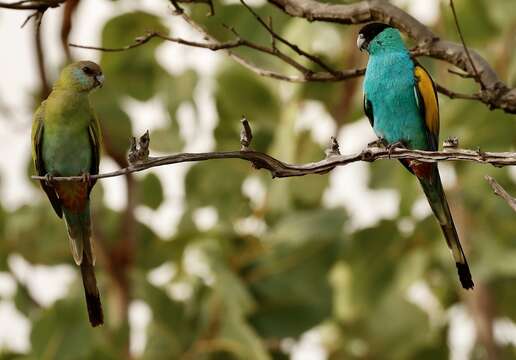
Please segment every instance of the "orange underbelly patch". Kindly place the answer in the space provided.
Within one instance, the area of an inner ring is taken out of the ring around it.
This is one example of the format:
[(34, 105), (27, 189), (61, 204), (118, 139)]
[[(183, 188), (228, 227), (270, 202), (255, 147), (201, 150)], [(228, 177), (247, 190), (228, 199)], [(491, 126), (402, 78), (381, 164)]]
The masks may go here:
[(86, 204), (88, 197), (88, 184), (85, 182), (75, 182), (61, 181), (54, 185), (59, 198), (63, 206), (70, 211), (75, 212), (79, 212), (83, 210)]

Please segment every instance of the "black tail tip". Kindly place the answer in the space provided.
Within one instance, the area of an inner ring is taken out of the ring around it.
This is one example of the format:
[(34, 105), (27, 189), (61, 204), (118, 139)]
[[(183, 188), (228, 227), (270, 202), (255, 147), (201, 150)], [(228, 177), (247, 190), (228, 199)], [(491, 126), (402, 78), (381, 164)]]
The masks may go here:
[(474, 285), (470, 271), (468, 266), (467, 263), (456, 263), (457, 268), (459, 277), (461, 284), (464, 289), (473, 289)]
[(100, 297), (97, 295), (86, 294), (86, 300), (89, 319), (90, 323), (92, 327), (103, 325), (104, 322), (103, 313)]

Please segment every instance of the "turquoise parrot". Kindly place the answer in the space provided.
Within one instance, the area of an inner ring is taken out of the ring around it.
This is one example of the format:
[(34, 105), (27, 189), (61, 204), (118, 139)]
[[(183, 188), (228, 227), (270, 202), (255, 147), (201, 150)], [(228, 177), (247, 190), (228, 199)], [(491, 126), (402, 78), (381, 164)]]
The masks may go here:
[[(65, 220), (71, 251), (76, 264), (80, 266), (89, 318), (91, 325), (96, 326), (103, 324), (103, 313), (94, 271), (95, 260), (91, 230), (89, 196), (95, 182), (90, 180), (90, 174), (98, 174), (101, 145), (101, 134), (98, 121), (90, 105), (89, 92), (101, 86), (104, 79), (99, 65), (89, 61), (80, 61), (66, 66), (62, 71), (49, 96), (39, 107), (34, 114), (32, 130), (32, 155), (37, 173), (48, 178), (41, 185), (57, 215)], [(53, 176), (84, 176), (84, 181), (52, 181)]]
[[(390, 147), (398, 145), (411, 149), (438, 151), (439, 121), (438, 101), (434, 83), (426, 70), (412, 59), (397, 29), (381, 23), (371, 23), (361, 28), (357, 40), (358, 49), (368, 51), (369, 57), (363, 86), (364, 90), (363, 104), (365, 112), (376, 134), (383, 143)], [(401, 160), (402, 165), (418, 178), (432, 210), (440, 225), (448, 246), (454, 258), (462, 288), (472, 289), (474, 285), (466, 258), (459, 239), (441, 182), (437, 164), (406, 160)]]

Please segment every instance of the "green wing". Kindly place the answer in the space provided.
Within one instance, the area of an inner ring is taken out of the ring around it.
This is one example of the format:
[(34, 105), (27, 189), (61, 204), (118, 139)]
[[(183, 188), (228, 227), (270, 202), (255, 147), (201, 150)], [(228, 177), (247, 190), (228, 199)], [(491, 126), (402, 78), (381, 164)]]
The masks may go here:
[[(44, 125), (43, 119), (45, 111), (45, 102), (43, 102), (34, 115), (32, 129), (32, 155), (36, 171), (39, 176), (45, 176), (47, 173), (43, 159), (42, 152)], [(60, 201), (53, 187), (49, 186), (43, 179), (40, 182), (42, 188), (47, 195), (56, 214), (61, 218), (62, 216), (62, 209)]]
[[(89, 133), (89, 138), (92, 151), (92, 161), (90, 169), (90, 173), (91, 175), (99, 173), (99, 168), (101, 148), (102, 143), (100, 126), (97, 117), (93, 115), (88, 129)], [(90, 193), (93, 187), (97, 180), (92, 181), (88, 190), (88, 194)]]

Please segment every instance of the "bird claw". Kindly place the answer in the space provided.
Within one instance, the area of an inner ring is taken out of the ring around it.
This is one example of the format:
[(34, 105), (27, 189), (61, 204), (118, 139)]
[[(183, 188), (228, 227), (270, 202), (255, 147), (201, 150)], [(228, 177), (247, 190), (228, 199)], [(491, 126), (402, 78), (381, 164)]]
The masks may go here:
[(83, 173), (82, 175), (82, 179), (81, 181), (85, 183), (89, 186), (91, 186), (92, 182), (91, 175), (88, 173)]
[(390, 144), (387, 145), (386, 148), (388, 151), (388, 158), (392, 158), (391, 157), (393, 150), (398, 149), (404, 149), (406, 148), (402, 141), (398, 141), (397, 142)]
[(45, 174), (44, 178), (45, 178), (44, 180), (46, 185), (52, 187), (54, 183), (54, 177), (48, 173), (46, 174)]
[(377, 140), (370, 142), (367, 144), (367, 148), (377, 147), (378, 148), (385, 148), (385, 143), (383, 138), (378, 138)]

